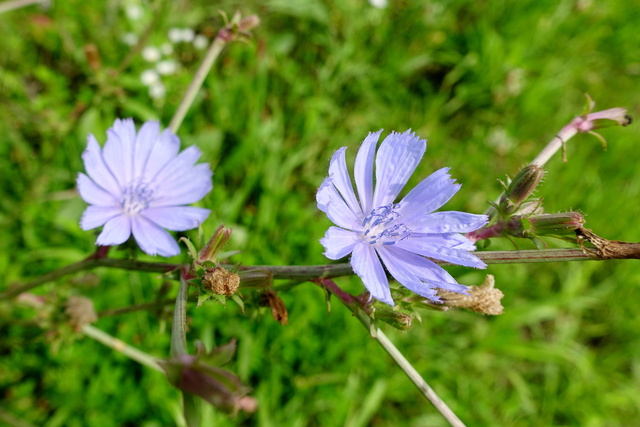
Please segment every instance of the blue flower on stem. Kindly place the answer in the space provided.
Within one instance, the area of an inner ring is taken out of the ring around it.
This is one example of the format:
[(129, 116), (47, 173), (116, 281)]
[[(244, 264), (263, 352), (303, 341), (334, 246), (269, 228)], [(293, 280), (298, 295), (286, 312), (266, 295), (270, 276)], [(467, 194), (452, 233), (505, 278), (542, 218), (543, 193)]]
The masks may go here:
[(80, 224), (83, 231), (105, 225), (95, 244), (104, 246), (117, 245), (126, 241), (132, 234), (140, 248), (146, 253), (152, 255), (172, 256), (180, 253), (180, 249), (174, 238), (166, 230), (183, 231), (195, 228), (208, 217), (210, 210), (196, 207), (182, 206), (200, 201), (212, 188), (212, 173), (208, 164), (196, 164), (202, 153), (194, 145), (179, 153), (180, 139), (168, 129), (161, 132), (158, 122), (149, 121), (143, 124), (138, 133), (131, 119), (117, 119), (107, 133), (107, 140), (102, 149), (93, 135), (89, 135), (87, 149), (82, 155), (87, 174), (79, 173), (77, 180), (78, 189), (83, 200), (89, 204), (82, 217)]
[[(434, 212), (445, 204), (461, 187), (448, 174), (449, 167), (438, 170), (418, 184), (398, 204), (394, 202), (419, 163), (426, 149), (426, 142), (408, 130), (401, 134), (393, 132), (384, 139), (376, 153), (376, 145), (382, 130), (367, 136), (358, 152), (355, 162), (354, 173), (357, 195), (355, 194), (345, 160), (345, 147), (338, 150), (330, 160), (329, 173), (317, 192), (317, 205), (337, 227), (330, 227), (321, 242), (325, 249), (325, 256), (335, 260), (351, 254), (351, 266), (373, 297), (390, 305), (394, 304), (383, 265), (396, 280), (410, 290), (438, 303), (437, 288), (465, 294), (467, 287), (457, 283), (453, 277), (429, 258), (470, 267), (485, 268), (486, 264), (469, 252), (475, 250), (473, 243), (462, 234), (476, 230), (488, 222), (487, 216), (454, 211)], [(375, 165), (375, 186), (374, 181), (374, 161)]]

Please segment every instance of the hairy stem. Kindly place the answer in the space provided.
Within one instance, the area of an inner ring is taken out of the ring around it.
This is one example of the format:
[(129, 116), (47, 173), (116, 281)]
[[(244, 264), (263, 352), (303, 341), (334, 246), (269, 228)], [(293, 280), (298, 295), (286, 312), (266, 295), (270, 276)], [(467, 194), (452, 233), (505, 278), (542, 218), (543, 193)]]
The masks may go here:
[[(473, 253), (487, 264), (537, 263), (550, 262), (599, 260), (618, 259), (640, 259), (640, 243), (632, 243), (612, 241), (605, 241), (615, 246), (617, 250), (604, 253), (582, 249), (554, 249), (532, 250), (498, 251), (483, 251)], [(21, 285), (16, 285), (0, 294), (0, 300), (12, 298), (43, 284), (58, 279), (67, 275), (99, 267), (106, 267), (147, 272), (168, 273), (180, 268), (181, 264), (160, 263), (121, 259), (102, 258), (98, 259), (88, 257), (88, 259), (66, 266)], [(290, 280), (303, 281), (352, 275), (354, 274), (350, 264), (346, 263), (339, 264), (296, 266), (262, 266), (240, 267), (240, 269), (261, 269), (271, 272), (273, 280)], [(439, 265), (451, 265), (446, 262), (434, 260)], [(232, 268), (232, 264), (223, 267)]]

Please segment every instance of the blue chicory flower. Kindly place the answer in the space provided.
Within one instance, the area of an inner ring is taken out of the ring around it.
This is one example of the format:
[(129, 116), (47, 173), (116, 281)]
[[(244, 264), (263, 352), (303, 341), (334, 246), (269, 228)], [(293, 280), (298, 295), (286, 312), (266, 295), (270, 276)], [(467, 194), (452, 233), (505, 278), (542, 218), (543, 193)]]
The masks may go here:
[(179, 153), (180, 141), (168, 128), (161, 132), (159, 123), (151, 121), (145, 122), (137, 133), (132, 119), (117, 119), (107, 133), (107, 140), (102, 149), (93, 135), (89, 135), (87, 149), (82, 155), (87, 174), (79, 173), (77, 183), (80, 195), (89, 205), (83, 214), (80, 224), (83, 231), (105, 225), (95, 244), (105, 246), (122, 244), (132, 235), (145, 254), (171, 256), (181, 253), (176, 241), (165, 229), (175, 231), (185, 231), (196, 227), (208, 217), (210, 210), (196, 207), (182, 206), (200, 201), (212, 188), (212, 173), (208, 164), (195, 164), (202, 154), (194, 145)]
[[(429, 258), (470, 267), (485, 268), (486, 264), (469, 252), (475, 249), (473, 243), (462, 234), (476, 230), (488, 222), (487, 216), (454, 211), (433, 212), (445, 204), (461, 187), (448, 174), (449, 167), (438, 170), (418, 184), (398, 204), (394, 202), (419, 163), (426, 149), (426, 142), (408, 130), (401, 134), (393, 132), (384, 139), (376, 153), (376, 145), (382, 130), (367, 136), (357, 154), (354, 169), (357, 197), (354, 191), (345, 160), (345, 146), (338, 150), (330, 160), (329, 173), (317, 192), (317, 205), (337, 227), (330, 227), (321, 242), (325, 249), (325, 256), (335, 260), (351, 254), (351, 265), (373, 297), (393, 306), (389, 284), (382, 263), (396, 280), (410, 290), (438, 303), (437, 288), (465, 294), (467, 287), (457, 283), (453, 277)], [(375, 186), (373, 179), (375, 160)]]

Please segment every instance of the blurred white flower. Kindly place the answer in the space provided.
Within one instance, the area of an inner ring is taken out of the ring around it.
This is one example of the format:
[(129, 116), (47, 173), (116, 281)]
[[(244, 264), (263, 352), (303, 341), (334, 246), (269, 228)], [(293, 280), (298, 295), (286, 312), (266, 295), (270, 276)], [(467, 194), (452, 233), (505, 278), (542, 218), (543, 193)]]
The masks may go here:
[(157, 62), (161, 57), (161, 53), (159, 49), (153, 46), (146, 46), (142, 51), (142, 56), (145, 61), (150, 62)]
[(174, 51), (173, 46), (171, 43), (165, 43), (161, 45), (160, 49), (163, 55), (169, 55), (173, 54)]
[(165, 97), (166, 93), (166, 89), (162, 82), (157, 82), (157, 83), (149, 87), (149, 96), (154, 99), (161, 99)]
[(175, 28), (170, 28), (168, 31), (168, 36), (169, 40), (173, 43), (178, 43), (182, 41), (182, 29), (178, 28), (173, 27)]
[(386, 8), (388, 5), (388, 0), (369, 0), (370, 5), (377, 8), (382, 9)]
[(209, 42), (206, 36), (202, 35), (198, 35), (193, 39), (193, 44), (196, 49), (204, 49), (208, 46)]
[(195, 37), (195, 33), (193, 29), (187, 28), (171, 28), (168, 32), (168, 37), (172, 43), (188, 42), (192, 42)]
[(125, 9), (126, 14), (129, 19), (133, 21), (136, 21), (140, 19), (143, 15), (143, 9), (140, 5), (136, 4), (128, 4)]
[(182, 31), (182, 41), (187, 42), (191, 42), (194, 40), (195, 36), (195, 31), (189, 28), (184, 28)]
[(133, 46), (133, 45), (137, 44), (139, 39), (137, 35), (131, 32), (123, 34), (122, 39), (123, 43), (124, 43), (129, 46)]
[(154, 70), (148, 69), (142, 72), (140, 77), (142, 82), (145, 86), (151, 86), (159, 82), (160, 82), (160, 78), (159, 73)]
[(168, 75), (173, 74), (177, 71), (178, 67), (178, 63), (176, 61), (172, 60), (164, 60), (159, 62), (156, 66), (156, 69), (159, 74), (164, 75)]

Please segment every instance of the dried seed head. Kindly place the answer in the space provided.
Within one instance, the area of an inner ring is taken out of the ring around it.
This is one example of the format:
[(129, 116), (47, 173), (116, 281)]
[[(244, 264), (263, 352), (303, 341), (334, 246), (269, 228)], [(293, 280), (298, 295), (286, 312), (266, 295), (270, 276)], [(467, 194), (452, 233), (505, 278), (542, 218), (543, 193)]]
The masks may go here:
[(487, 275), (485, 281), (479, 286), (469, 286), (469, 295), (461, 294), (444, 290), (439, 290), (438, 295), (446, 305), (456, 307), (463, 308), (483, 314), (494, 315), (502, 314), (504, 309), (501, 304), (501, 300), (504, 295), (500, 290), (494, 287), (495, 281), (493, 275)]
[(234, 294), (237, 290), (241, 281), (237, 274), (229, 272), (221, 267), (207, 269), (203, 276), (202, 281), (203, 286), (216, 294), (229, 296)]
[(68, 317), (69, 324), (77, 331), (80, 331), (84, 325), (96, 322), (98, 318), (94, 308), (92, 300), (88, 298), (80, 296), (72, 296), (67, 300), (65, 312)]

